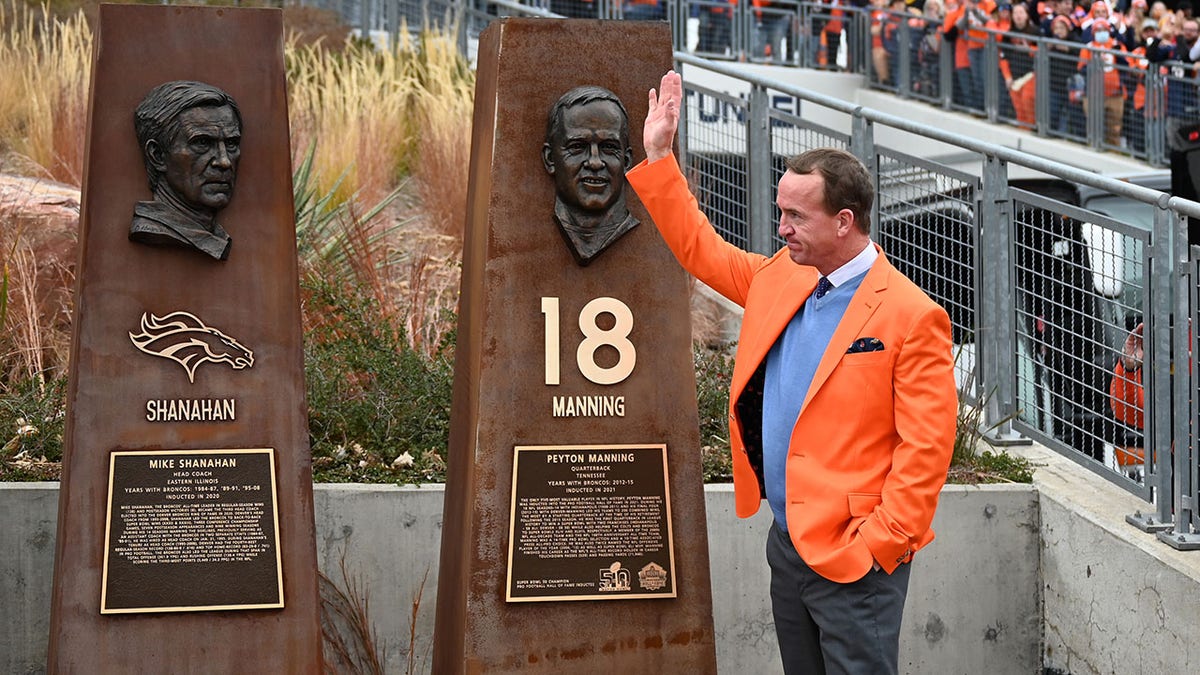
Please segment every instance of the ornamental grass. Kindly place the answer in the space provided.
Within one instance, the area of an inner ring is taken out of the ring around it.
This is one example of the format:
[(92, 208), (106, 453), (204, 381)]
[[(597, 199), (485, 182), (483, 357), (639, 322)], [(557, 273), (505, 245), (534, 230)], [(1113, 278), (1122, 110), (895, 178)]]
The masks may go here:
[(0, 71), (5, 74), (0, 80), (0, 150), (11, 156), (7, 164), (16, 162), (26, 171), (60, 182), (78, 186), (82, 179), (86, 108), (92, 46), (92, 32), (81, 12), (64, 19), (55, 18), (46, 7), (32, 9), (17, 0), (7, 0), (0, 8)]

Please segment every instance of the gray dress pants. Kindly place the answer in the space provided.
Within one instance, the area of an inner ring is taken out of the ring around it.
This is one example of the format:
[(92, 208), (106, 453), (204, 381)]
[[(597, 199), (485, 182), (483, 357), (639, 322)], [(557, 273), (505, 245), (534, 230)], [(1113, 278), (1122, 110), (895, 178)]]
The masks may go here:
[(871, 570), (860, 580), (844, 584), (828, 580), (811, 570), (799, 556), (786, 532), (774, 524), (768, 535), (766, 553), (771, 572), (771, 596), (775, 625), (785, 673), (789, 675), (821, 675), (825, 673), (851, 675), (885, 675), (898, 673), (899, 633), (910, 573), (910, 564), (902, 564), (890, 575), (881, 570)]

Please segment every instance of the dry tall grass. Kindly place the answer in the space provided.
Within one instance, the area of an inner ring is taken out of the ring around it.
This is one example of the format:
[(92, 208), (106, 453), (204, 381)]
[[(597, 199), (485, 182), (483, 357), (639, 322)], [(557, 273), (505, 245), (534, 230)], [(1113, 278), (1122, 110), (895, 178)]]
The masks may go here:
[[(470, 108), (473, 99), (474, 75), (457, 49), (452, 35), (424, 30), (414, 39), (403, 27), (395, 48), (376, 51), (360, 45), (334, 51), (322, 43), (300, 45), (293, 39), (287, 51), (293, 153), (298, 154), (316, 142), (314, 172), (318, 189), (324, 194), (346, 173), (338, 190), (344, 201), (356, 197), (364, 203), (375, 203), (392, 190), (402, 175), (419, 175), (430, 145), (455, 144), (463, 150), (453, 158), (465, 160), (469, 151)], [(428, 173), (441, 168), (436, 163)]]
[(367, 203), (375, 203), (392, 190), (403, 170), (415, 137), (415, 129), (409, 114), (409, 102), (418, 84), (410, 56), (399, 51), (374, 53), (360, 48), (341, 53), (329, 51), (317, 45), (288, 47), (289, 108), (294, 156), (315, 143), (314, 178), (321, 193), (327, 192), (345, 175), (338, 188), (339, 201), (348, 201), (356, 197)]
[[(396, 475), (407, 470), (428, 479), (445, 469), (439, 450), (445, 441), (428, 442), (441, 426), (449, 392), (444, 384), (446, 354), (438, 354), (455, 325), (461, 249), (461, 220), (466, 211), (466, 187), (474, 77), (449, 36), (426, 31), (413, 40), (404, 34), (397, 45), (382, 55), (351, 48), (339, 53), (293, 49), (290, 70), (293, 84), (293, 136), (297, 156), (309, 157), (305, 138), (316, 140), (311, 169), (297, 172), (297, 192), (313, 194), (310, 230), (325, 232), (324, 243), (305, 248), (319, 253), (304, 284), (310, 360), (310, 403), (321, 400), (320, 413), (343, 420), (335, 428), (322, 426), (323, 416), (313, 417), (316, 434), (330, 433), (314, 442), (315, 466), (326, 476)], [(406, 176), (385, 209), (372, 218), (378, 190), (363, 180), (390, 162), (396, 168), (387, 185), (390, 189), (399, 175)], [(325, 372), (320, 365), (331, 344), (345, 354), (357, 354), (348, 371)], [(368, 316), (359, 317), (354, 303), (339, 296), (348, 287), (371, 295)], [(348, 129), (331, 117), (351, 108), (359, 110), (360, 129)], [(377, 443), (375, 431), (403, 419), (389, 443)], [(396, 395), (433, 404), (422, 412), (389, 397)], [(405, 347), (386, 347), (387, 356), (378, 353), (379, 339), (407, 339)], [(363, 448), (347, 462), (331, 443)], [(359, 144), (355, 153), (339, 155), (328, 144)], [(369, 93), (387, 90), (395, 96), (383, 106)], [(306, 136), (303, 130), (307, 120), (330, 121)], [(378, 139), (362, 131), (390, 126)], [(392, 442), (413, 449), (397, 457)], [(364, 337), (360, 344), (345, 337), (348, 331)], [(371, 432), (356, 424), (364, 413)], [(345, 91), (347, 81), (361, 88), (361, 92)], [(424, 364), (405, 355), (425, 354)], [(312, 89), (297, 97), (301, 85)]]
[(352, 201), (351, 213), (360, 213), (388, 195), (404, 174), (413, 178), (383, 216), (370, 225), (358, 217), (344, 222), (340, 234), (347, 246), (354, 276), (363, 287), (373, 291), (382, 310), (403, 323), (411, 345), (429, 354), (437, 349), (453, 326), (453, 311), (456, 307), (463, 222), (466, 214), (466, 190), (474, 75), (457, 50), (453, 35), (424, 30), (414, 39), (404, 30), (394, 48), (377, 52), (354, 48), (338, 52), (323, 49), (321, 44), (289, 48), (290, 108), (294, 155), (316, 142), (312, 181), (318, 193), (335, 192), (333, 203)]
[[(428, 214), (439, 232), (457, 233), (465, 207), (465, 186), (474, 75), (464, 58), (459, 54), (452, 33), (421, 32), (415, 39), (403, 27), (396, 46), (379, 52), (360, 46), (338, 51), (320, 43), (300, 46), (292, 40), (287, 52), (293, 154), (298, 156), (315, 143), (314, 177), (317, 190), (323, 194), (336, 186), (342, 202), (356, 197), (363, 203), (376, 203), (396, 186), (400, 178), (411, 173), (421, 185), (421, 200), (438, 212)], [(461, 184), (450, 191), (463, 196), (454, 200), (443, 186)], [(463, 202), (448, 208), (448, 202)]]
[(42, 169), (43, 175), (73, 185), (81, 184), (87, 95), (93, 35), (82, 13), (63, 19), (55, 19), (46, 7), (33, 11), (17, 0), (8, 0), (7, 4), (0, 4), (0, 71), (6, 74), (0, 81), (0, 149), (16, 154)]
[(405, 237), (408, 255), (400, 257), (406, 274), (400, 287), (407, 298), (406, 328), (414, 347), (430, 352), (438, 348), (455, 325), (454, 312), (457, 307), (462, 238), (467, 206), (467, 189), (474, 88), (474, 74), (457, 50), (452, 35), (423, 32), (419, 44), (421, 85), (413, 96), (413, 113), (419, 130), (412, 174), (416, 183), (423, 223), (414, 223)]
[(5, 383), (33, 379), (46, 380), (64, 372), (69, 349), (71, 292), (73, 287), (75, 231), (71, 226), (78, 213), (78, 193), (69, 187), (49, 184), (37, 179), (8, 178), (0, 180), (0, 391)]
[(422, 33), (419, 45), (421, 86), (413, 93), (413, 113), (420, 132), (417, 138), (416, 162), (412, 172), (418, 182), (423, 209), (432, 231), (461, 238), (466, 215), (466, 200), (475, 78), (467, 63), (459, 53), (451, 35)]

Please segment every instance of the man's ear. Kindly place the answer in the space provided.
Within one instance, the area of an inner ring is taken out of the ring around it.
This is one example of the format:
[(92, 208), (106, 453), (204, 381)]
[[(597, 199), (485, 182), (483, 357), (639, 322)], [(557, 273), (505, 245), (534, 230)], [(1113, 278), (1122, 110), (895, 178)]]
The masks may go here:
[(841, 209), (836, 216), (838, 221), (837, 234), (840, 236), (846, 236), (851, 230), (856, 229), (854, 214), (850, 209)]
[(624, 166), (625, 171), (629, 171), (633, 166), (633, 157), (632, 148), (627, 145), (624, 152), (625, 159)]
[(156, 139), (151, 139), (146, 142), (144, 149), (144, 153), (151, 167), (160, 172), (165, 172), (166, 168), (165, 156), (163, 150)]
[(544, 168), (548, 174), (553, 175), (555, 172), (554, 166), (552, 160), (552, 150), (550, 142), (544, 142), (542, 150), (542, 159)]

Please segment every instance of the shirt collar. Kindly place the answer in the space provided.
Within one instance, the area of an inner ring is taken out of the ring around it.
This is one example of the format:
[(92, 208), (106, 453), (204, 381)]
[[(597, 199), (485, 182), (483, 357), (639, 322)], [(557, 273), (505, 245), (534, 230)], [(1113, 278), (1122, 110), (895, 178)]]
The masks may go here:
[(880, 253), (870, 240), (859, 254), (839, 268), (830, 273), (827, 277), (832, 286), (837, 287), (863, 274), (871, 268)]

